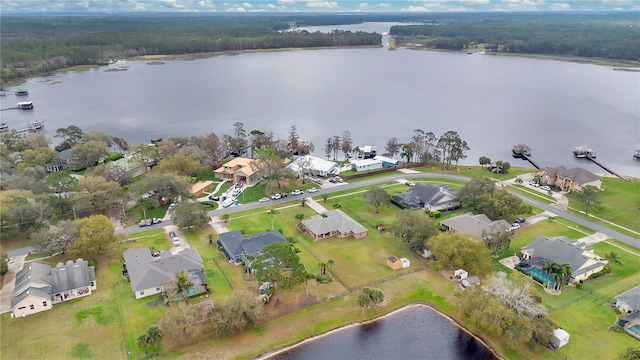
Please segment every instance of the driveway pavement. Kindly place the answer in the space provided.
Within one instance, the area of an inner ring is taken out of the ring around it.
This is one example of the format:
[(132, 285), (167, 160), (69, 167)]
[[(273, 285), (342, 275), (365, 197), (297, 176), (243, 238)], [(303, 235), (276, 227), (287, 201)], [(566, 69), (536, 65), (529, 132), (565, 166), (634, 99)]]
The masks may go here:
[(4, 279), (4, 283), (2, 288), (0, 291), (0, 313), (5, 313), (10, 311), (11, 305), (11, 299), (13, 298), (15, 287), (15, 277), (16, 273), (20, 271), (23, 267), (25, 262), (26, 255), (21, 255), (10, 258), (8, 264), (10, 269)]
[[(171, 253), (175, 255), (184, 249), (190, 248), (190, 244), (187, 242), (186, 238), (177, 225), (169, 225), (163, 227), (167, 236), (167, 242), (170, 247)], [(180, 240), (180, 246), (173, 246), (167, 234), (172, 231), (175, 233)]]

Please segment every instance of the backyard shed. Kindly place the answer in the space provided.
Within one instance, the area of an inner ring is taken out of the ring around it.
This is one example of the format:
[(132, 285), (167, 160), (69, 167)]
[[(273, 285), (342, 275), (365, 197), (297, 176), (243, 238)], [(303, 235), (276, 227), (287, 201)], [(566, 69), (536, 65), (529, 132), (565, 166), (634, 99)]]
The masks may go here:
[(398, 258), (396, 256), (390, 255), (392, 256), (387, 257), (387, 265), (393, 270), (398, 270), (402, 268), (403, 266), (402, 261)]
[(462, 269), (457, 269), (456, 271), (455, 269), (454, 275), (456, 279), (464, 280), (465, 279), (468, 277), (468, 272)]
[(199, 181), (194, 184), (193, 184), (191, 188), (190, 193), (195, 195), (196, 196), (200, 196), (213, 188), (214, 182), (212, 181)]
[(568, 344), (570, 336), (568, 332), (561, 328), (558, 328), (553, 331), (551, 339), (551, 342), (557, 349), (562, 347), (567, 344)]

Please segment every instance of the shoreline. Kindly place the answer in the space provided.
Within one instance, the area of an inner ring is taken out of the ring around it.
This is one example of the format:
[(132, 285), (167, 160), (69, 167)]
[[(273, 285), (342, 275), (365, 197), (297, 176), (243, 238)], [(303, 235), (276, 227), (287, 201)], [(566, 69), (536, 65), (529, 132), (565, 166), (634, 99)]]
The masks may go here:
[(252, 358), (254, 360), (268, 360), (276, 356), (311, 342), (315, 341), (343, 330), (375, 322), (405, 310), (413, 308), (426, 308), (431, 310), (448, 320), (457, 327), (462, 330), (481, 344), (493, 354), (498, 359), (504, 359), (494, 348), (489, 342), (472, 332), (451, 316), (439, 310), (430, 304), (423, 302), (412, 302), (395, 309), (389, 312), (368, 320), (350, 323), (321, 333), (307, 337), (298, 341), (272, 350)]

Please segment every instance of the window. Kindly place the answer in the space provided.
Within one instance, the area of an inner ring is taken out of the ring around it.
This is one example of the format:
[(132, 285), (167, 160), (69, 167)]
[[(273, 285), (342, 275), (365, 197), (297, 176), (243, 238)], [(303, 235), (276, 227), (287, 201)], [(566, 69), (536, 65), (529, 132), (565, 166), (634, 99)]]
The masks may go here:
[(23, 307), (19, 307), (18, 310), (22, 310), (26, 308), (26, 306), (21, 306)]
[(47, 307), (48, 305), (47, 301), (43, 301), (43, 307)]
[(29, 305), (31, 310), (34, 310), (35, 308), (36, 307), (32, 304), (30, 305)]
[(144, 291), (140, 291), (140, 295), (144, 295)]
[(162, 289), (160, 287), (156, 287), (156, 291), (160, 291)]

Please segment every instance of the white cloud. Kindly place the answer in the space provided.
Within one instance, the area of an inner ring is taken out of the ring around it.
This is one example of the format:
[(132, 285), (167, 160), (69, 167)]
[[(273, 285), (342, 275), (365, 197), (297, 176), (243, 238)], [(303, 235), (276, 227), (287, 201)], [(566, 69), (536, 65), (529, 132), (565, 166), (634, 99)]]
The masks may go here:
[(389, 7), (392, 5), (388, 3), (379, 3), (378, 6), (381, 7), (385, 7), (383, 8)]
[(567, 3), (554, 3), (550, 5), (550, 9), (555, 10), (567, 10), (571, 8), (571, 5)]
[(260, 8), (268, 10), (278, 10), (279, 8), (279, 7), (273, 4), (269, 3), (270, 4), (260, 4)]
[(358, 6), (359, 9), (364, 9), (368, 8), (369, 4), (365, 2), (361, 3)]
[(226, 10), (229, 12), (246, 12), (247, 10), (245, 8), (241, 7), (231, 7)]
[(338, 8), (338, 3), (334, 1), (315, 1), (311, 2), (307, 2), (306, 7), (313, 8), (324, 8), (329, 9), (334, 8)]
[(461, 0), (458, 2), (462, 3), (476, 5), (486, 5), (491, 3), (491, 0)]
[(249, 8), (253, 8), (253, 4), (246, 2), (242, 4), (243, 7), (249, 9)]
[(424, 6), (410, 6), (406, 8), (402, 8), (401, 11), (412, 12), (423, 12), (430, 11)]
[(503, 0), (501, 1), (511, 7), (526, 8), (538, 7), (539, 6), (545, 5), (545, 1), (543, 0)]

